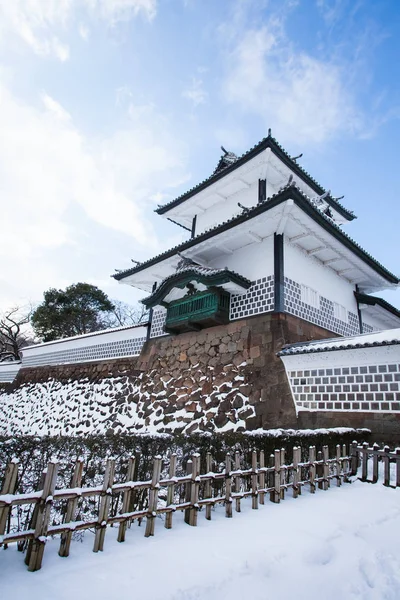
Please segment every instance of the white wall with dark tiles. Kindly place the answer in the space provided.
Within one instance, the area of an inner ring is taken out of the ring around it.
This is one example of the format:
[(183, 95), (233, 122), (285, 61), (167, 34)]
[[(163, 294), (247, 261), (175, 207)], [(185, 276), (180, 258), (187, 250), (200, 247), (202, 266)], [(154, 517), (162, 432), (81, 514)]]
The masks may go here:
[(370, 348), (358, 348), (282, 356), (285, 366), (295, 405), (297, 410), (376, 412), (400, 412), (400, 344), (390, 346), (378, 346)]

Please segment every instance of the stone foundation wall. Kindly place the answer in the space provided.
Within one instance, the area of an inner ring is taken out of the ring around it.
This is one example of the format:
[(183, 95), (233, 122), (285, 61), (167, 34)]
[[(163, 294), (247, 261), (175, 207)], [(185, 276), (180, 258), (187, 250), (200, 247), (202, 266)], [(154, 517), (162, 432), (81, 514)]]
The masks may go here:
[(372, 433), (371, 441), (391, 443), (398, 445), (400, 442), (400, 414), (361, 412), (353, 412), (345, 411), (341, 412), (323, 411), (299, 411), (298, 416), (298, 428), (313, 429), (324, 427), (328, 428), (335, 427), (369, 428)]
[(236, 430), (297, 426), (296, 414), (282, 361), (275, 355), (284, 344), (332, 336), (330, 332), (292, 316), (283, 314), (265, 314), (196, 332), (149, 340), (138, 357), (79, 364), (37, 367), (21, 370), (13, 384), (9, 384), (0, 396), (0, 433), (54, 433), (83, 434), (92, 432), (101, 433), (108, 431), (193, 431)]

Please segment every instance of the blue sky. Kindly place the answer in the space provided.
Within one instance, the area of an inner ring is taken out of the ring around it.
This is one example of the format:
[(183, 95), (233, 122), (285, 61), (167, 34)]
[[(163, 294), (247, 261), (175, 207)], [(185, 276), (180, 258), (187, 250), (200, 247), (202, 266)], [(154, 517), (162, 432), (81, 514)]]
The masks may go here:
[[(400, 4), (395, 0), (217, 0), (0, 0), (0, 177), (2, 228), (0, 239), (0, 305), (4, 307), (28, 301), (37, 302), (48, 287), (62, 287), (78, 281), (89, 281), (101, 287), (110, 297), (135, 302), (142, 294), (109, 278), (116, 268), (129, 268), (131, 258), (142, 261), (183, 240), (187, 234), (154, 214), (157, 204), (174, 198), (211, 174), (221, 154), (220, 144), (240, 155), (264, 137), (269, 129), (290, 153), (305, 153), (300, 164), (337, 197), (345, 193), (344, 204), (358, 215), (358, 220), (346, 226), (346, 231), (386, 267), (399, 275), (399, 202), (397, 196), (400, 125)], [(400, 307), (400, 291), (382, 293), (388, 301)]]

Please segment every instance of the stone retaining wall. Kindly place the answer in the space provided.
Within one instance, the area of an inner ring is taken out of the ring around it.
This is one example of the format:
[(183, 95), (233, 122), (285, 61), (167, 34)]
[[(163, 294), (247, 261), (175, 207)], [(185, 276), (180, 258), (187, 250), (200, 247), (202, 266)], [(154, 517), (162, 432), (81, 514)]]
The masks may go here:
[(283, 364), (276, 354), (284, 344), (333, 336), (330, 332), (287, 314), (265, 314), (196, 332), (148, 340), (139, 357), (80, 364), (49, 366), (21, 369), (15, 381), (0, 397), (0, 433), (85, 434), (92, 432), (101, 433), (108, 431), (137, 431), (184, 432), (285, 427), (297, 427), (297, 419)]

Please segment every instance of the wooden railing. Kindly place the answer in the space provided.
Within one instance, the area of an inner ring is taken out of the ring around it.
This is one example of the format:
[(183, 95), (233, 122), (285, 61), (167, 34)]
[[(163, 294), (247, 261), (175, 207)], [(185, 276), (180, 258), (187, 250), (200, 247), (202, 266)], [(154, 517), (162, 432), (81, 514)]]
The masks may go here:
[(167, 309), (166, 322), (166, 330), (173, 329), (179, 327), (184, 323), (189, 322), (201, 324), (203, 322), (214, 318), (220, 321), (229, 319), (229, 311), (230, 297), (229, 293), (219, 290), (209, 290), (197, 293), (192, 296), (188, 296), (174, 301), (170, 303)]
[[(329, 458), (328, 445), (317, 453), (315, 447), (309, 447), (307, 461), (301, 461), (301, 448), (293, 448), (293, 461), (287, 465), (285, 461), (285, 449), (278, 449), (266, 460), (263, 450), (259, 454), (254, 450), (251, 456), (251, 468), (241, 469), (242, 458), (238, 453), (225, 455), (225, 468), (215, 472), (211, 454), (207, 453), (204, 473), (200, 473), (200, 455), (195, 453), (187, 463), (185, 475), (176, 477), (177, 456), (171, 455), (168, 467), (168, 476), (161, 478), (162, 460), (160, 456), (154, 457), (152, 479), (145, 481), (133, 481), (136, 457), (129, 458), (126, 481), (121, 483), (114, 483), (115, 459), (107, 459), (103, 484), (96, 487), (81, 487), (83, 464), (82, 459), (76, 462), (71, 480), (71, 487), (66, 489), (55, 489), (58, 465), (55, 461), (48, 464), (40, 490), (26, 494), (14, 494), (18, 473), (18, 461), (13, 460), (8, 465), (0, 499), (0, 545), (24, 541), (28, 543), (25, 561), (30, 571), (40, 570), (47, 536), (61, 535), (59, 556), (68, 556), (73, 532), (88, 529), (95, 529), (94, 552), (103, 550), (107, 525), (119, 523), (118, 542), (124, 542), (127, 528), (135, 520), (146, 519), (145, 537), (154, 535), (156, 517), (165, 515), (164, 525), (168, 529), (172, 528), (174, 513), (183, 510), (185, 523), (196, 527), (199, 510), (205, 509), (205, 519), (211, 519), (211, 508), (217, 504), (224, 504), (226, 517), (232, 517), (234, 504), (236, 512), (241, 512), (241, 500), (251, 497), (253, 510), (264, 503), (266, 494), (274, 503), (279, 503), (290, 489), (296, 499), (306, 485), (312, 494), (318, 489), (327, 490), (333, 480), (339, 486), (350, 474), (349, 457), (346, 452), (346, 447), (337, 445), (335, 457)], [(33, 506), (32, 518), (28, 529), (12, 531), (12, 508), (28, 504)], [(99, 497), (97, 518), (86, 520), (77, 519), (78, 503), (88, 497)], [(64, 501), (63, 523), (54, 525), (51, 518), (54, 502)], [(147, 491), (146, 505), (139, 510), (132, 510), (134, 493)], [(117, 511), (110, 511), (111, 503), (117, 497)], [(159, 501), (162, 490), (165, 502)]]

